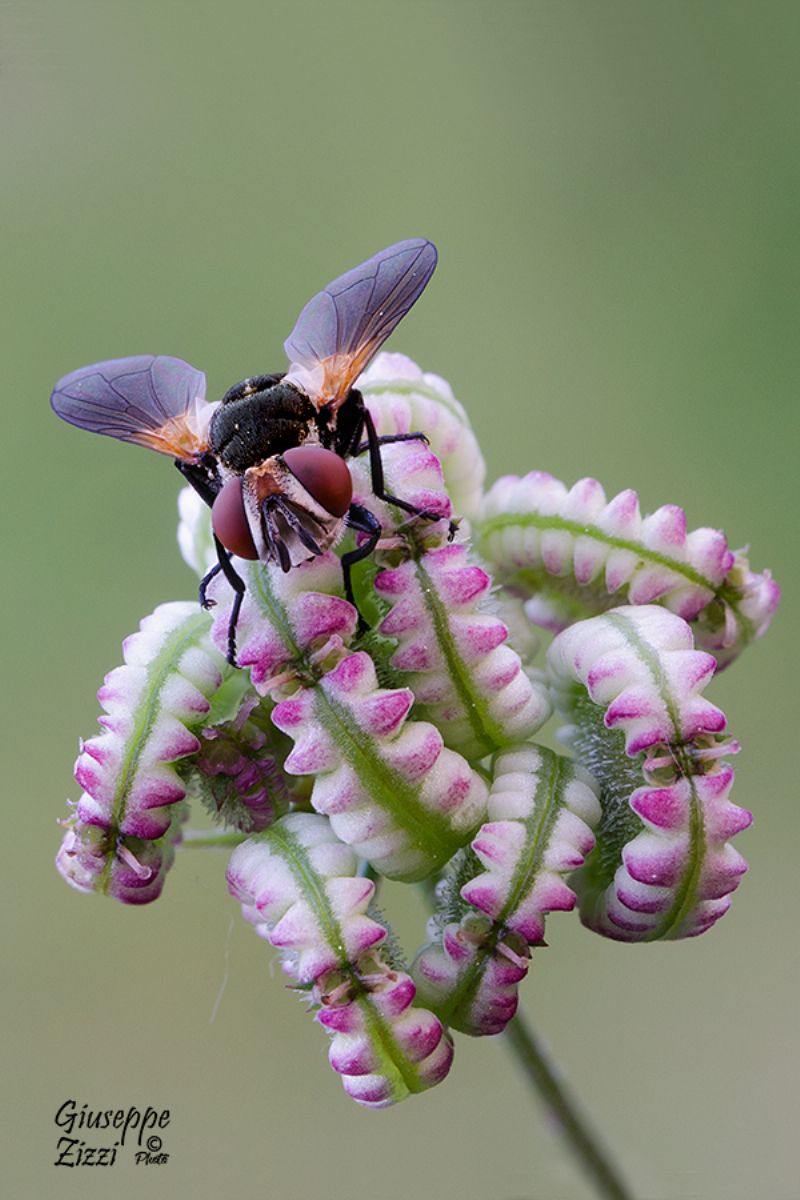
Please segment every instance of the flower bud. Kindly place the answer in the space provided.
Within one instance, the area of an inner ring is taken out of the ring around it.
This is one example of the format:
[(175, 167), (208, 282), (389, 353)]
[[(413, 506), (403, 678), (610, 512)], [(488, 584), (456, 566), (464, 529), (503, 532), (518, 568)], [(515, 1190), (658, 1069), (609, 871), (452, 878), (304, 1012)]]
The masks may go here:
[(751, 823), (751, 816), (728, 800), (734, 772), (721, 756), (738, 751), (738, 745), (724, 738), (725, 715), (701, 695), (716, 667), (712, 656), (694, 649), (691, 629), (680, 617), (654, 606), (623, 607), (571, 626), (554, 640), (547, 655), (558, 705), (571, 723), (566, 732), (578, 756), (599, 783), (603, 814), (597, 830), (597, 848), (571, 882), (579, 896), (583, 921), (598, 932), (625, 942), (693, 936), (709, 928), (726, 910), (747, 864), (727, 840)]
[(230, 892), (241, 902), (245, 918), (281, 953), (284, 970), (298, 983), (307, 986), (320, 1023), (332, 1036), (329, 1058), (348, 1092), (357, 1102), (368, 1107), (385, 1107), (437, 1083), (447, 1075), (452, 1058), (452, 1045), (439, 1020), (428, 1010), (414, 1006), (416, 987), (407, 973), (391, 961), (386, 928), (368, 912), (376, 885), (357, 873), (357, 856), (336, 838), (326, 817), (296, 812), (283, 818), (267, 831), (234, 850), (227, 873)]
[(456, 861), (442, 889), (441, 902), (431, 926), (434, 941), (420, 952), (412, 968), (421, 996), (449, 1026), (474, 1035), (500, 1033), (516, 1011), (518, 985), (527, 972), (530, 948), (543, 944), (546, 913), (572, 909), (576, 899), (563, 877), (580, 866), (595, 844), (592, 829), (601, 815), (592, 781), (578, 766), (546, 749), (529, 745), (503, 751), (495, 760), (487, 818), (472, 843), (470, 852)]
[(290, 802), (300, 798), (296, 780), (285, 775), (283, 764), (292, 744), (270, 722), (270, 705), (251, 692), (244, 698), (234, 718), (205, 726), (199, 734), (200, 747), (185, 777), (190, 785), (190, 791), (200, 799), (214, 819), (224, 825), (249, 833), (261, 831), (289, 809)]
[(128, 903), (155, 899), (173, 855), (173, 845), (178, 836), (176, 809), (187, 793), (175, 765), (200, 749), (197, 733), (211, 709), (211, 700), (231, 670), (209, 640), (210, 617), (192, 602), (161, 605), (123, 645), (125, 663), (108, 674), (97, 696), (106, 712), (99, 720), (104, 732), (82, 743), (74, 774), (84, 791), (66, 825), (67, 833), (57, 860), (58, 869), (74, 887), (105, 892)]
[(716, 653), (720, 665), (727, 665), (752, 640), (765, 632), (781, 593), (768, 574), (754, 575), (742, 553), (733, 554), (722, 531), (704, 527), (687, 533), (684, 510), (667, 504), (642, 519), (636, 492), (627, 489), (608, 501), (600, 484), (594, 479), (580, 479), (571, 489), (545, 472), (532, 472), (521, 478), (509, 475), (498, 480), (485, 496), (477, 519), (478, 545), (504, 583), (530, 597), (526, 609), (530, 620), (557, 633), (573, 621), (607, 610), (610, 597), (621, 591), (631, 605), (661, 604), (695, 626), (699, 644)]
[(525, 674), (518, 654), (506, 644), (508, 631), (486, 603), (492, 577), (470, 560), (466, 546), (453, 544), (428, 551), (376, 576), (375, 589), (392, 606), (379, 627), (383, 635), (397, 638), (398, 646), (389, 665), (405, 674), (419, 706), (420, 715), (430, 719), (439, 727), (446, 744), (471, 759), (481, 758), (495, 750), (532, 734), (550, 714), (551, 707), (546, 688)]
[(413, 361), (401, 354), (384, 352), (378, 355), (357, 382), (379, 434), (384, 435), (422, 431), (428, 437), (432, 450), (441, 462), (446, 486), (456, 514), (465, 517), (473, 516), (480, 500), (485, 472), (484, 460), (464, 409), (454, 396), (449, 384), (437, 375), (423, 372)]
[(409, 689), (380, 689), (372, 659), (364, 651), (348, 655), (312, 687), (303, 688), (277, 705), (272, 715), (275, 725), (294, 739), (296, 745), (286, 760), (284, 769), (291, 774), (308, 774), (316, 777), (310, 801), (317, 811), (329, 815), (334, 833), (386, 876), (408, 881), (424, 878), (443, 865), (472, 834), (484, 815), (487, 785), (460, 755), (444, 747), (440, 732), (430, 723), (407, 719), (414, 697)]

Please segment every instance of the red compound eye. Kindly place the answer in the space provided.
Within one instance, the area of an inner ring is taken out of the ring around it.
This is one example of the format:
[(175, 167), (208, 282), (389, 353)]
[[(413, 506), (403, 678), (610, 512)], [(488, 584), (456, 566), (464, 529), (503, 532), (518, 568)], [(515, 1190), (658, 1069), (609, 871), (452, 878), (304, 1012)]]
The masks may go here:
[(254, 560), (259, 556), (253, 541), (244, 506), (241, 477), (233, 477), (226, 481), (217, 495), (212, 506), (212, 526), (215, 534), (224, 547), (239, 557)]
[(282, 456), (288, 468), (312, 497), (332, 516), (339, 518), (344, 516), (352, 502), (352, 480), (346, 462), (336, 454), (319, 446), (299, 446), (288, 449)]

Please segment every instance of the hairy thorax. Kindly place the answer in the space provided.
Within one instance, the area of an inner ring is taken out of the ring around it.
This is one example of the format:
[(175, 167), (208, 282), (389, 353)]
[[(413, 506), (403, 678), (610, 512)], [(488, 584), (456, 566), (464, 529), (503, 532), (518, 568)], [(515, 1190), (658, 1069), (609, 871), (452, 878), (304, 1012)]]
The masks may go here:
[(261, 391), (224, 401), (213, 415), (210, 428), (211, 449), (224, 465), (236, 473), (240, 473), (289, 448), (303, 443), (315, 428), (315, 410), (309, 399), (290, 385), (279, 383)]

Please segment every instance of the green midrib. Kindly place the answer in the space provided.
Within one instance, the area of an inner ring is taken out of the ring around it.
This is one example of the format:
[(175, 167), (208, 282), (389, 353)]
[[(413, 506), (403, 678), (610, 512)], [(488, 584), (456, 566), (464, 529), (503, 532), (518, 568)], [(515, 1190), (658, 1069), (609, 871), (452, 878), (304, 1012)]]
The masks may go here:
[[(754, 633), (752, 623), (739, 609), (741, 596), (738, 590), (730, 584), (716, 584), (691, 565), (648, 548), (640, 542), (610, 535), (592, 525), (588, 525), (557, 516), (546, 516), (533, 512), (529, 513), (501, 513), (480, 522), (476, 530), (481, 551), (490, 561), (494, 560), (488, 549), (488, 539), (495, 533), (511, 527), (534, 528), (544, 531), (564, 531), (575, 537), (586, 537), (607, 547), (631, 552), (647, 563), (660, 565), (682, 577), (687, 581), (703, 588), (728, 605), (735, 614), (741, 630), (743, 640), (750, 640)], [(555, 588), (559, 577), (547, 574)], [(513, 573), (520, 574), (524, 572), (523, 568)]]
[(349, 977), (355, 998), (369, 1032), (371, 1044), (378, 1046), (379, 1056), (378, 1073), (385, 1075), (392, 1081), (394, 1098), (400, 1100), (404, 1094), (425, 1090), (419, 1072), (403, 1053), (386, 1022), (376, 1010), (357, 971), (348, 958), (341, 926), (334, 913), (320, 877), (316, 873), (304, 847), (279, 822), (257, 840), (264, 840), (282, 857), (297, 881), (303, 898), (310, 906), (326, 943), (336, 953), (338, 970)]
[(482, 757), (509, 740), (504, 735), (502, 726), (491, 717), (488, 706), (480, 697), (474, 686), (470, 673), (459, 653), (450, 632), (447, 614), (437, 591), (421, 559), (417, 559), (415, 565), (424, 602), (433, 624), (436, 638), (446, 664), (449, 676), (471, 728), (476, 745), (475, 753), (470, 757)]
[(285, 605), (274, 595), (269, 572), (266, 567), (257, 566), (250, 569), (248, 576), (249, 586), (268, 621), (278, 633), (293, 660), (301, 660), (302, 653), (295, 639), (294, 632)]
[(620, 861), (622, 847), (644, 830), (644, 823), (628, 804), (629, 797), (635, 789), (642, 785), (641, 756), (631, 760), (626, 754), (624, 732), (620, 729), (608, 729), (603, 722), (604, 709), (590, 698), (586, 690), (577, 684), (571, 689), (570, 712), (576, 728), (571, 742), (576, 757), (597, 781), (601, 789), (602, 813), (595, 835), (596, 844), (575, 876), (585, 886), (580, 889), (599, 895), (611, 884)]
[(343, 757), (355, 771), (360, 783), (369, 794), (373, 803), (391, 813), (392, 821), (409, 835), (414, 845), (423, 851), (427, 859), (426, 874), (436, 866), (450, 858), (459, 845), (469, 837), (469, 830), (460, 839), (445, 818), (424, 806), (402, 776), (384, 761), (376, 751), (372, 738), (358, 726), (349, 710), (332, 697), (323, 685), (314, 690), (315, 712), (323, 727), (332, 738)]
[(161, 692), (168, 677), (175, 669), (183, 654), (197, 639), (198, 634), (210, 625), (210, 619), (207, 613), (201, 611), (186, 619), (167, 637), (162, 648), (147, 668), (147, 680), (144, 691), (134, 713), (132, 733), (127, 740), (127, 749), (120, 766), (112, 804), (112, 822), (115, 828), (119, 828), (123, 821), (128, 790), (136, 774), (143, 749), (155, 723), (160, 708)]
[(547, 768), (543, 768), (537, 777), (531, 817), (523, 820), (526, 832), (526, 848), (516, 865), (506, 900), (496, 918), (489, 938), (479, 951), (465, 972), (461, 982), (447, 1008), (447, 1013), (454, 1027), (458, 1029), (459, 1015), (468, 1013), (473, 1002), (488, 962), (495, 953), (498, 944), (506, 932), (508, 920), (531, 890), (539, 873), (553, 827), (562, 808), (564, 787), (571, 769), (566, 760), (539, 747), (543, 762), (549, 760)]

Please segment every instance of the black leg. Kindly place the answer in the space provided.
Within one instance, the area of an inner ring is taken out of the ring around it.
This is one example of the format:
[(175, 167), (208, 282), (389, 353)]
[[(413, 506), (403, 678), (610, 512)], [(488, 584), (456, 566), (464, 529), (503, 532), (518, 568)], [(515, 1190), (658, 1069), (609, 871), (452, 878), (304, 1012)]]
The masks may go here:
[[(222, 571), (234, 592), (234, 598), (228, 628), (227, 660), (234, 667), (238, 666), (236, 659), (236, 628), (246, 586), (231, 564), (231, 556), (214, 534), (214, 540), (218, 561), (203, 578), (199, 587), (199, 600), (202, 607), (208, 609), (216, 603), (207, 597), (206, 590), (211, 581)], [(196, 464), (175, 460), (176, 467), (207, 504), (211, 507), (222, 485), (216, 463), (212, 456), (208, 455), (204, 461)]]
[[(377, 436), (377, 441), (379, 445), (384, 445), (415, 440), (419, 440), (428, 445), (429, 441), (428, 436), (421, 432), (412, 432), (403, 434), (387, 435)], [(369, 442), (363, 442), (357, 448), (355, 453), (360, 454), (369, 449)]]
[(216, 463), (213, 457), (209, 453), (200, 463), (189, 463), (178, 459), (174, 460), (176, 466), (186, 480), (209, 506), (213, 505), (214, 500), (222, 485)]
[(367, 508), (352, 502), (346, 517), (346, 523), (350, 528), (368, 535), (364, 543), (353, 550), (343, 554), (341, 559), (346, 599), (355, 607), (358, 614), (358, 635), (365, 633), (368, 627), (357, 606), (352, 589), (351, 570), (353, 565), (367, 557), (373, 552), (382, 532), (382, 527), (376, 517)]
[[(415, 505), (390, 494), (385, 489), (382, 461), (380, 451), (381, 440), (378, 436), (369, 411), (365, 409), (364, 424), (367, 435), (367, 447), (369, 451), (371, 478), (373, 493), (381, 500), (411, 514), (434, 522), (442, 520), (442, 514), (422, 509)], [(450, 521), (449, 541), (454, 537), (457, 527), (455, 523)], [(406, 441), (409, 435), (396, 435)]]
[(220, 572), (223, 569), (218, 561), (203, 578), (199, 586), (199, 603), (203, 608), (208, 610), (216, 605), (216, 601), (207, 597), (206, 593), (208, 585)]
[(240, 611), (246, 587), (244, 582), (232, 566), (230, 554), (214, 535), (214, 540), (218, 556), (218, 563), (201, 582), (201, 604), (204, 599), (204, 589), (213, 577), (221, 571), (235, 593), (228, 625), (228, 634), (227, 661), (234, 667), (238, 666), (236, 659), (236, 630)]

